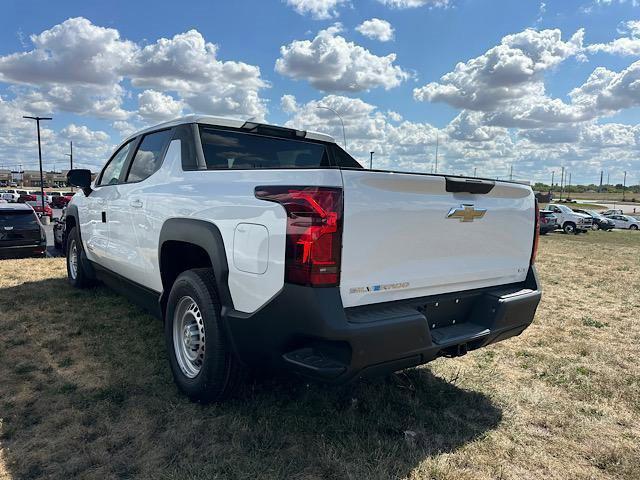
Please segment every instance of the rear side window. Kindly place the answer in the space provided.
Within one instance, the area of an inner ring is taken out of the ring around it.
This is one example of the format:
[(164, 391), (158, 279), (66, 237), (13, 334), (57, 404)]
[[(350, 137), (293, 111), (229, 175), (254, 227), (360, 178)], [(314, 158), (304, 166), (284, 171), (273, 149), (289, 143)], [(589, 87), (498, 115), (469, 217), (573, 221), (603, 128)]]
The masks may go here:
[(34, 228), (38, 226), (38, 221), (34, 212), (30, 211), (4, 211), (0, 213), (0, 227), (10, 227), (19, 228), (32, 227)]
[(291, 139), (271, 137), (246, 133), (206, 128), (201, 127), (201, 141), (206, 164), (208, 169), (250, 169), (273, 168), (310, 168), (329, 167), (330, 163), (325, 146), (321, 144)]
[(120, 176), (132, 145), (132, 141), (130, 141), (124, 145), (114, 154), (105, 167), (97, 183), (98, 186), (113, 185), (119, 183)]
[(332, 145), (335, 164), (340, 167), (363, 169), (362, 165), (352, 157), (345, 151), (337, 145)]
[(140, 143), (132, 162), (126, 181), (129, 182), (138, 182), (147, 178), (157, 171), (161, 165), (165, 149), (173, 134), (170, 129), (145, 135)]

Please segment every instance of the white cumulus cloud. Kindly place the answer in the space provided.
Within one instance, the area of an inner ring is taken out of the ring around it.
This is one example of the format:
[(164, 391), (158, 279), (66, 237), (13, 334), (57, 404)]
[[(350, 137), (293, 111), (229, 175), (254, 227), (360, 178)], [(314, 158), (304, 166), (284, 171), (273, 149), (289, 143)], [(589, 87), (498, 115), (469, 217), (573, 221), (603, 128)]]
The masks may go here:
[(379, 87), (389, 89), (398, 86), (411, 75), (395, 64), (396, 55), (377, 56), (361, 46), (347, 40), (339, 34), (342, 29), (340, 23), (319, 32), (313, 40), (297, 40), (280, 48), (281, 57), (277, 59), (275, 67), (278, 73), (296, 79), (308, 81), (313, 87), (326, 92), (357, 92)]
[(424, 7), (424, 6), (435, 7), (446, 7), (450, 4), (450, 0), (377, 0), (381, 3), (392, 8), (402, 9)]
[(338, 16), (337, 7), (344, 4), (348, 3), (348, 0), (286, 0), (288, 5), (294, 8), (296, 12), (302, 15), (310, 14), (313, 19), (322, 20), (333, 18)]
[(620, 32), (628, 35), (616, 39), (610, 42), (606, 43), (593, 44), (586, 47), (586, 50), (591, 53), (603, 52), (616, 55), (627, 56), (640, 56), (640, 20), (625, 21), (624, 27)]
[(184, 104), (182, 101), (176, 100), (172, 97), (161, 92), (153, 90), (146, 90), (137, 96), (139, 105), (138, 112), (145, 120), (155, 122), (166, 121), (181, 115)]
[(376, 18), (364, 21), (363, 23), (356, 27), (356, 30), (366, 37), (378, 40), (382, 42), (387, 42), (393, 40), (394, 36), (394, 29), (388, 21)]

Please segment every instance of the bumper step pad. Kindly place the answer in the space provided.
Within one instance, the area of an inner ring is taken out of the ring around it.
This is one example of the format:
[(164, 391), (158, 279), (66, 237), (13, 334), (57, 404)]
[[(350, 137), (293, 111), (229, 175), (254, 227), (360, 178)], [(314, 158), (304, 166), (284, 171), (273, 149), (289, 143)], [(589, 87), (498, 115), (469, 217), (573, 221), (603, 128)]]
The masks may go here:
[(311, 348), (303, 348), (287, 353), (282, 356), (286, 362), (295, 366), (304, 371), (311, 372), (322, 377), (329, 378), (337, 377), (346, 371), (347, 366), (344, 364), (327, 356), (318, 350)]
[(444, 346), (445, 345), (450, 345), (477, 340), (487, 336), (490, 334), (490, 330), (484, 326), (471, 323), (464, 323), (460, 324), (443, 327), (431, 330), (431, 336), (433, 343)]

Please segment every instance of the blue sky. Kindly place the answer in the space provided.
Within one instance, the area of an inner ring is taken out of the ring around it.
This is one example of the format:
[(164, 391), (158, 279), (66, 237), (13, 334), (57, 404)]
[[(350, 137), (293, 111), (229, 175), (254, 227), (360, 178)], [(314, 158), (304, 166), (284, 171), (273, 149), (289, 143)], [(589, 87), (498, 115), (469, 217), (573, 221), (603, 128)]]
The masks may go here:
[[(28, 124), (12, 125), (6, 119), (22, 113), (53, 114), (46, 136), (45, 162), (62, 161), (68, 139), (76, 140), (79, 161), (98, 169), (124, 134), (179, 114), (194, 112), (251, 118), (328, 132), (341, 139), (337, 119), (315, 107), (327, 104), (344, 114), (351, 154), (363, 160), (373, 148), (380, 167), (422, 171), (431, 171), (436, 137), (442, 146), (441, 168), (450, 173), (468, 174), (476, 167), (486, 176), (505, 176), (512, 163), (518, 178), (544, 180), (563, 165), (573, 171), (577, 181), (595, 181), (601, 168), (615, 176), (628, 169), (634, 184), (640, 182), (640, 87), (627, 79), (639, 79), (640, 31), (638, 0), (524, 1), (436, 0), (273, 0), (162, 2), (154, 1), (66, 2), (5, 0), (0, 26), (0, 94), (5, 122), (0, 124), (0, 165), (29, 164), (34, 156), (24, 146), (32, 141)], [(494, 74), (476, 66), (492, 59), (491, 51), (510, 35), (518, 35), (495, 55), (514, 64)], [(393, 30), (393, 38), (384, 42), (379, 23), (372, 25), (367, 37), (360, 26), (375, 18)], [(589, 78), (598, 67), (604, 69), (609, 83), (598, 82), (596, 94)], [(205, 78), (191, 81), (198, 64), (211, 66)], [(192, 57), (198, 40), (217, 46)], [(464, 72), (455, 74), (456, 63), (474, 61)], [(96, 63), (95, 72), (78, 67), (84, 62)], [(174, 44), (176, 35), (192, 33)], [(622, 37), (627, 41), (614, 46), (611, 42)], [(84, 39), (72, 47), (74, 35)], [(105, 48), (104, 33), (113, 45)], [(624, 92), (617, 85), (628, 81)], [(568, 93), (583, 88), (572, 98)]]

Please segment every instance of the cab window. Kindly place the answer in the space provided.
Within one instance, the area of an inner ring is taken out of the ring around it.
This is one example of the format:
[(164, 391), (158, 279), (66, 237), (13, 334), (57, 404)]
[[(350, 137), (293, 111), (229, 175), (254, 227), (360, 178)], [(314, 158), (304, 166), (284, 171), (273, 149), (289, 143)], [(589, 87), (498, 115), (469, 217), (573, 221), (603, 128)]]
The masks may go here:
[(124, 145), (113, 155), (104, 168), (99, 179), (96, 183), (97, 186), (101, 186), (114, 185), (119, 183), (120, 176), (134, 141), (130, 141)]
[(162, 163), (165, 149), (173, 134), (172, 130), (169, 129), (145, 135), (140, 143), (132, 162), (125, 182), (139, 182), (149, 177), (159, 169)]

